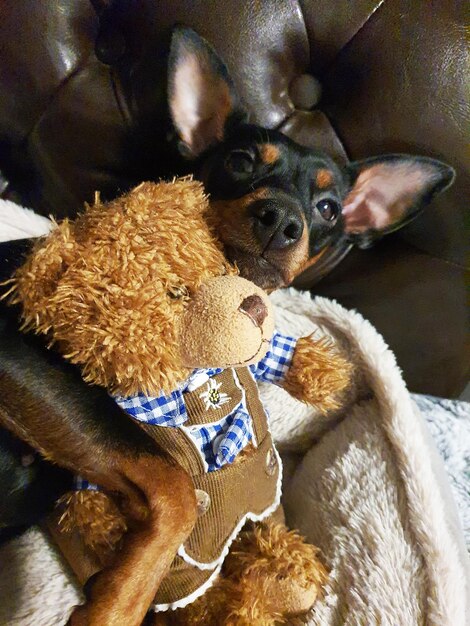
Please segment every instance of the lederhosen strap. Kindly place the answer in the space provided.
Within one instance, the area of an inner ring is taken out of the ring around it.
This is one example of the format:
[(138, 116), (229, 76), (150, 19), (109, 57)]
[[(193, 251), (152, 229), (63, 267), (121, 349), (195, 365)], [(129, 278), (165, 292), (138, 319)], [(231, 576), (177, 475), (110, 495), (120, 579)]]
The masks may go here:
[[(245, 395), (248, 411), (251, 416), (256, 445), (260, 445), (268, 433), (266, 412), (259, 398), (257, 385), (247, 367), (235, 369), (227, 369), (215, 377), (217, 381), (221, 383), (221, 389), (229, 396), (230, 400), (218, 407), (213, 407), (206, 409), (201, 393), (204, 386), (183, 394), (188, 416), (185, 427), (217, 422), (233, 411)], [(142, 428), (186, 470), (193, 477), (206, 473), (204, 463), (193, 442), (184, 429), (166, 426), (158, 427), (139, 422)]]
[(252, 418), (253, 428), (258, 446), (262, 442), (268, 433), (267, 418), (265, 410), (259, 397), (258, 387), (247, 367), (235, 370), (240, 382), (245, 389), (247, 406), (249, 412)]

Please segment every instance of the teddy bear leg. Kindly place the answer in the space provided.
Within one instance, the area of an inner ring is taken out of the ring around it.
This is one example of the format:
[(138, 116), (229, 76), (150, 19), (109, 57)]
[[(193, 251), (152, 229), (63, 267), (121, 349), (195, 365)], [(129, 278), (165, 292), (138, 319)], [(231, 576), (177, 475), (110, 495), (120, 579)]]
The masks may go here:
[(200, 598), (187, 607), (172, 612), (169, 616), (169, 626), (275, 626), (286, 624), (302, 623), (301, 617), (312, 607), (326, 580), (326, 571), (318, 557), (318, 550), (305, 542), (296, 532), (290, 531), (282, 524), (267, 522), (247, 527), (233, 544), (224, 564), (222, 573), (211, 588)]
[(312, 607), (326, 581), (326, 571), (318, 556), (318, 549), (306, 543), (297, 532), (288, 530), (284, 525), (268, 521), (263, 523), (253, 525), (241, 533), (233, 545), (224, 565), (224, 576), (238, 587), (238, 593), (232, 593), (234, 597), (240, 599), (237, 608), (232, 601), (230, 608), (232, 619), (227, 624), (264, 626), (287, 623), (292, 623), (292, 618), (307, 613)]
[(249, 604), (253, 595), (253, 589), (240, 585), (239, 581), (229, 579), (221, 574), (210, 588), (200, 597), (188, 606), (172, 611), (167, 611), (164, 615), (168, 621), (161, 621), (160, 614), (156, 614), (150, 626), (272, 626), (275, 622), (262, 620), (263, 615), (256, 607), (252, 607), (245, 613), (239, 608)]
[(152, 612), (148, 614), (147, 619), (143, 622), (142, 626), (172, 626), (172, 622), (169, 620), (170, 616), (168, 612), (160, 613), (162, 612), (155, 613), (157, 612)]
[[(227, 609), (226, 611), (227, 602), (230, 596), (231, 588), (230, 582), (225, 580), (223, 576), (219, 576), (214, 583), (204, 594), (189, 605), (183, 608), (172, 611), (166, 613), (168, 619), (167, 626), (222, 626), (226, 624)], [(152, 626), (160, 626), (159, 622), (155, 622)]]

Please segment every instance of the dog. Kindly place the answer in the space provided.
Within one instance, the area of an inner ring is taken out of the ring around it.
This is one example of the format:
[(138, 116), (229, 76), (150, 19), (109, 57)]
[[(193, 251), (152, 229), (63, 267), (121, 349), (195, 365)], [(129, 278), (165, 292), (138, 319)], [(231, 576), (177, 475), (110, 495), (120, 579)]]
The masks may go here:
[(270, 290), (289, 285), (296, 276), (319, 261), (325, 250), (344, 239), (362, 248), (368, 247), (378, 238), (401, 227), (416, 217), (435, 195), (453, 183), (453, 168), (434, 159), (404, 155), (389, 155), (367, 159), (341, 167), (324, 153), (301, 146), (279, 132), (247, 123), (247, 117), (225, 66), (210, 45), (191, 30), (180, 28), (174, 31), (170, 54), (168, 90), (170, 111), (176, 132), (176, 140), (181, 154), (192, 161), (192, 170), (204, 183), (210, 197), (219, 236), (224, 244), (227, 257), (239, 267), (242, 274), (265, 289)]
[[(210, 218), (223, 244), (227, 258), (239, 267), (240, 273), (268, 291), (289, 285), (296, 276), (319, 261), (326, 250), (343, 239), (363, 248), (415, 218), (436, 194), (450, 185), (455, 175), (451, 167), (434, 159), (404, 155), (387, 155), (339, 166), (328, 155), (300, 146), (279, 132), (250, 124), (225, 65), (208, 42), (188, 28), (178, 27), (173, 31), (168, 68), (168, 106), (174, 129), (171, 140), (181, 158), (181, 168), (203, 181), (210, 198)], [(18, 334), (15, 319), (8, 319), (0, 329), (0, 423), (48, 460), (73, 472), (78, 472), (107, 489), (121, 493), (125, 500), (132, 528), (127, 535), (117, 564), (95, 576), (87, 589), (88, 599), (86, 606), (75, 611), (71, 618), (72, 626), (124, 624), (139, 626), (166, 570), (194, 523), (194, 511), (185, 505), (194, 498), (189, 477), (158, 449), (142, 431), (120, 412), (115, 403), (97, 389), (86, 389), (76, 369), (46, 355), (36, 340)], [(12, 513), (9, 523), (21, 522), (21, 506), (16, 517)], [(2, 476), (6, 482), (15, 472), (7, 471)], [(9, 259), (15, 256), (15, 246), (9, 246)]]

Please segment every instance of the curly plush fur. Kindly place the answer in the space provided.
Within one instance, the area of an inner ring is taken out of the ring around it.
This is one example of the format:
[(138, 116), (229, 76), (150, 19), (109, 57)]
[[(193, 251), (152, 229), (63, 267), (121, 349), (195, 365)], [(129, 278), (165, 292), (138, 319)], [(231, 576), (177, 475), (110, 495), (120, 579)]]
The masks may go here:
[(343, 390), (349, 383), (351, 375), (351, 365), (337, 351), (331, 341), (326, 337), (316, 340), (311, 336), (298, 339), (292, 363), (283, 383), (284, 390), (297, 399), (314, 406), (323, 413), (338, 408), (337, 398), (339, 392)]
[[(39, 333), (50, 333), (61, 346), (61, 352), (72, 362), (80, 365), (85, 381), (106, 387), (111, 392), (132, 395), (141, 392), (149, 394), (172, 390), (188, 373), (181, 364), (177, 332), (177, 320), (184, 310), (184, 302), (208, 277), (237, 273), (225, 260), (219, 244), (209, 231), (204, 220), (207, 201), (201, 184), (187, 179), (180, 179), (169, 183), (144, 183), (124, 196), (104, 205), (99, 200), (74, 222), (63, 221), (45, 241), (39, 241), (25, 264), (16, 272), (11, 291), (11, 303), (22, 303), (24, 327)], [(174, 206), (178, 206), (178, 220), (174, 213)], [(166, 342), (157, 340), (163, 333)]]
[[(170, 613), (163, 618), (159, 615), (155, 619), (155, 625), (182, 626), (277, 626), (283, 624), (291, 624), (296, 620), (296, 616), (306, 612), (312, 605), (320, 588), (325, 584), (327, 574), (318, 557), (318, 551), (315, 547), (305, 543), (298, 533), (288, 530), (284, 525), (268, 522), (247, 527), (235, 541), (224, 564), (223, 574), (202, 597), (188, 607)], [(289, 598), (293, 599), (289, 607)]]
[(61, 497), (57, 503), (58, 508), (63, 508), (63, 512), (59, 520), (59, 527), (62, 532), (72, 532), (77, 529), (82, 536), (85, 544), (94, 551), (104, 565), (108, 564), (123, 535), (127, 530), (127, 522), (114, 501), (102, 492), (88, 491), (84, 490), (68, 493)]

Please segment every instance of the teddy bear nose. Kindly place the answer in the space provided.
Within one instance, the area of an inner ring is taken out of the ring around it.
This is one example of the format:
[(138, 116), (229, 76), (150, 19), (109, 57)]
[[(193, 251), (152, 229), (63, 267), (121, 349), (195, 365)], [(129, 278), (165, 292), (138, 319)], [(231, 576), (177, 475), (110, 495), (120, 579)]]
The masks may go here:
[(254, 294), (249, 296), (244, 299), (238, 309), (249, 316), (255, 324), (256, 326), (261, 327), (268, 314), (268, 310), (261, 297)]

